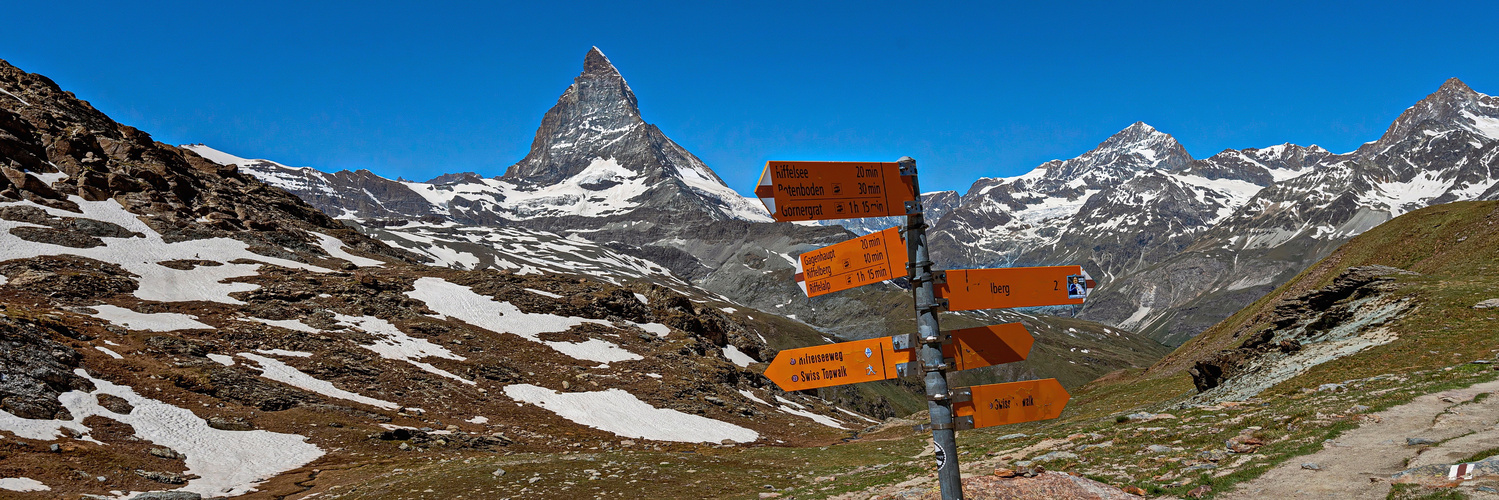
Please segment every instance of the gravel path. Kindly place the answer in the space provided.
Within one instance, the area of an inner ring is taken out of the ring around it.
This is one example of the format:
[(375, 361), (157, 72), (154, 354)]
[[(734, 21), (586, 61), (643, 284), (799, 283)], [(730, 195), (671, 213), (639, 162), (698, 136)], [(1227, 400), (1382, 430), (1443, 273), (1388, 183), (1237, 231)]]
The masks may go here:
[[(1254, 480), (1239, 484), (1236, 489), (1218, 497), (1223, 499), (1250, 500), (1309, 498), (1386, 498), (1391, 487), (1388, 478), (1397, 472), (1423, 465), (1453, 463), (1480, 451), (1499, 447), (1499, 380), (1422, 396), (1409, 403), (1386, 410), (1364, 420), (1358, 428), (1347, 432), (1317, 453), (1292, 459)], [(1407, 445), (1407, 438), (1425, 438), (1441, 444), (1433, 445)], [(1473, 403), (1474, 396), (1483, 393), (1494, 393), (1481, 402)], [(1499, 498), (1499, 495), (1479, 493), (1471, 498)], [(1302, 464), (1315, 464), (1321, 470), (1308, 470)]]

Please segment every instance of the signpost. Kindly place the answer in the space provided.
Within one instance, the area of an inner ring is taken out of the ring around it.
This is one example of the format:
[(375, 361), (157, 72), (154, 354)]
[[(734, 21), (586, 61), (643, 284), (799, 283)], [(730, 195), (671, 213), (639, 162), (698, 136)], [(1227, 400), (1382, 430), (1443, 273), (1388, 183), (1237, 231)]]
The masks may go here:
[(955, 411), (958, 416), (969, 418), (972, 429), (1049, 419), (1058, 417), (1071, 397), (1056, 379), (1044, 379), (1007, 383), (973, 386), (964, 390), (967, 401), (955, 402)]
[[(962, 499), (955, 431), (1058, 417), (1070, 397), (1055, 379), (975, 386), (954, 391), (947, 387), (946, 372), (1020, 361), (1027, 357), (1035, 340), (1019, 322), (941, 332), (936, 312), (999, 308), (1082, 304), (1095, 282), (1078, 266), (932, 271), (915, 161), (907, 156), (894, 163), (846, 162), (768, 162), (755, 191), (777, 222), (906, 215), (907, 224), (801, 254), (794, 279), (809, 298), (888, 280), (903, 266), (915, 301), (916, 333), (780, 351), (763, 374), (787, 392), (890, 379), (921, 370), (931, 422), (918, 427), (932, 432), (942, 500)], [(903, 261), (898, 247), (905, 245)]]
[(957, 370), (965, 370), (1026, 360), (1035, 338), (1018, 322), (956, 330), (949, 332), (943, 346), (943, 356), (954, 360), (953, 366)]
[(898, 365), (910, 362), (912, 353), (908, 350), (893, 350), (891, 337), (881, 337), (872, 339), (785, 350), (777, 354), (763, 375), (786, 391), (795, 391), (896, 378), (899, 374)]
[(776, 221), (824, 220), (898, 215), (906, 215), (906, 202), (915, 201), (914, 177), (903, 174), (899, 163), (857, 162), (802, 162), (768, 161), (755, 191)]
[[(915, 354), (913, 347), (917, 342), (908, 335), (903, 335), (838, 343), (779, 351), (763, 374), (785, 391), (798, 391), (896, 378), (904, 375)], [(1025, 360), (1034, 340), (1019, 322), (996, 325), (956, 330), (942, 333), (942, 353), (945, 358), (952, 359), (957, 371)]]
[(903, 268), (905, 261), (904, 243), (898, 227), (888, 229), (804, 253), (799, 258), (799, 268), (794, 279), (808, 297), (813, 297), (895, 278), (895, 270)]
[(1094, 282), (1079, 266), (1052, 266), (1048, 267), (1031, 267), (942, 271), (945, 275), (945, 282), (939, 284), (936, 290), (937, 296), (947, 300), (946, 309), (950, 311), (1082, 304), (1088, 292), (1093, 288)]

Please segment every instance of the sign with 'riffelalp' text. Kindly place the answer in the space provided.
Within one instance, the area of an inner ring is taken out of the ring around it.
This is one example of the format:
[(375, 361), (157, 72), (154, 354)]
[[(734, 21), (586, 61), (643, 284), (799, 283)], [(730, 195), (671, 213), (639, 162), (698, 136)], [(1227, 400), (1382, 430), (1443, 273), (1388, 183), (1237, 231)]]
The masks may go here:
[(803, 162), (769, 161), (754, 192), (777, 221), (827, 220), (902, 215), (906, 215), (905, 202), (916, 200), (910, 177), (903, 176), (898, 163), (861, 162)]
[(891, 336), (780, 351), (764, 372), (764, 376), (788, 392), (895, 378), (899, 375), (895, 366), (912, 361), (912, 350), (897, 351), (893, 349)]
[(970, 401), (955, 401), (952, 409), (957, 417), (973, 417), (973, 428), (979, 428), (1049, 419), (1058, 417), (1071, 397), (1055, 378), (1008, 383), (973, 386), (967, 389), (970, 395)]
[(799, 257), (795, 277), (796, 282), (808, 298), (888, 280), (905, 274), (906, 252), (905, 243), (898, 228), (890, 228), (872, 234), (803, 253)]
[(934, 289), (935, 296), (947, 300), (946, 310), (952, 311), (1082, 304), (1095, 283), (1078, 265), (1067, 266), (1027, 267), (941, 271), (945, 276), (945, 282), (939, 282)]

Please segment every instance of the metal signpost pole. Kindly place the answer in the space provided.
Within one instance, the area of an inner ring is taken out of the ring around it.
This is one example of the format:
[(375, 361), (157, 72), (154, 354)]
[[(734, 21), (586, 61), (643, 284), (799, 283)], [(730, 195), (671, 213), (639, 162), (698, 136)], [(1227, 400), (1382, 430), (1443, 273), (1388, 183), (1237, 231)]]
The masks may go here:
[(907, 230), (906, 235), (910, 281), (915, 301), (918, 340), (920, 344), (917, 361), (918, 367), (923, 371), (935, 452), (939, 468), (937, 473), (942, 500), (962, 500), (962, 495), (951, 396), (945, 376), (947, 368), (944, 361), (937, 311), (939, 307), (934, 294), (932, 263), (929, 258), (924, 218), (916, 172), (915, 159), (903, 157), (898, 161), (903, 175), (909, 175), (915, 201), (907, 204)]

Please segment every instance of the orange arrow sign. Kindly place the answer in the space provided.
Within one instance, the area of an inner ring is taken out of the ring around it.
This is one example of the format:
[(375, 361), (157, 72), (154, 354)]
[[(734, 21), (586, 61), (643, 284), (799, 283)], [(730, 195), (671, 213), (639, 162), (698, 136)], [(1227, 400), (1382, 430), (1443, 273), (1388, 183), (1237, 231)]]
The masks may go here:
[(974, 428), (979, 428), (1049, 419), (1059, 417), (1071, 396), (1055, 378), (1008, 383), (974, 386), (965, 389), (972, 395), (969, 401), (953, 401), (954, 415), (959, 417), (972, 416)]
[(1019, 322), (1003, 324), (963, 329), (944, 332), (947, 336), (943, 345), (943, 357), (954, 359), (954, 369), (964, 370), (1025, 360), (1034, 342), (1034, 338)]
[(890, 228), (878, 232), (804, 253), (799, 256), (795, 279), (806, 295), (812, 297), (896, 278), (895, 270), (900, 269), (903, 277), (906, 260), (906, 248), (898, 228)]
[(902, 177), (898, 163), (858, 162), (802, 162), (768, 161), (754, 192), (777, 221), (823, 220), (902, 215), (907, 214), (904, 203), (915, 199), (910, 177)]
[(871, 339), (794, 349), (784, 350), (777, 354), (763, 374), (785, 391), (796, 391), (895, 378), (897, 374), (896, 365), (912, 361), (912, 350), (893, 351), (891, 336)]
[(945, 282), (939, 282), (934, 289), (936, 297), (948, 300), (946, 309), (950, 311), (1081, 304), (1094, 285), (1094, 281), (1078, 266), (1050, 266), (1046, 267), (1025, 267), (942, 271), (945, 275)]

